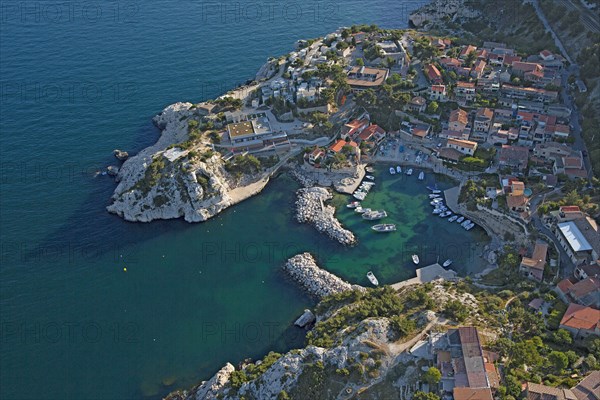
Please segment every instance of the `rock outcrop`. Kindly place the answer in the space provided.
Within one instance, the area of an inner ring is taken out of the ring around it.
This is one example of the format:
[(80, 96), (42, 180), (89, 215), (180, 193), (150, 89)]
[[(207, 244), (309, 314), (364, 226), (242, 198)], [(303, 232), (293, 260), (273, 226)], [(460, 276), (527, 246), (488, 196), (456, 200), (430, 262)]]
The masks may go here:
[(330, 200), (332, 196), (327, 189), (319, 187), (299, 189), (297, 193), (298, 198), (296, 202), (296, 218), (299, 223), (312, 223), (318, 231), (326, 233), (331, 238), (345, 245), (352, 245), (356, 243), (356, 238), (352, 232), (342, 227), (341, 223), (335, 218), (335, 207), (329, 205), (325, 205), (325, 201)]
[(113, 152), (113, 154), (117, 159), (121, 161), (125, 161), (129, 156), (128, 152), (117, 149), (116, 148)]
[(455, 18), (472, 18), (477, 17), (480, 13), (477, 11), (470, 8), (466, 5), (464, 0), (434, 0), (410, 14), (409, 20), (415, 27), (420, 28), (425, 26), (430, 23), (434, 24), (440, 22), (446, 17)]
[(311, 295), (319, 299), (332, 294), (355, 289), (364, 289), (360, 286), (356, 285), (352, 285), (333, 274), (317, 266), (316, 262), (310, 253), (303, 253), (290, 258), (285, 264), (283, 268), (286, 273), (305, 290)]
[[(196, 148), (176, 146), (188, 140), (188, 120), (196, 115), (191, 103), (176, 103), (166, 108), (152, 120), (162, 131), (157, 142), (124, 162), (117, 176), (118, 185), (115, 190), (107, 210), (120, 216), (129, 221), (148, 222), (157, 219), (170, 219), (183, 217), (187, 222), (200, 222), (210, 218), (230, 206), (260, 192), (268, 182), (268, 176), (259, 175), (255, 176), (244, 175), (241, 179), (236, 179), (228, 173), (219, 154), (208, 150), (207, 146)], [(206, 151), (205, 157), (198, 157), (195, 153)]]

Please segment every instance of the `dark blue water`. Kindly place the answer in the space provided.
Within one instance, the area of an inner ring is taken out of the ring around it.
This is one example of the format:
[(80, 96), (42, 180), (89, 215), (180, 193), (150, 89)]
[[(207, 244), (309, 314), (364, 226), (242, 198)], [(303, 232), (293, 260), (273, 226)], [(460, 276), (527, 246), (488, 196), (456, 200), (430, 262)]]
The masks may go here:
[(387, 27), (406, 27), (407, 13), (419, 3), (373, 1), (317, 2), (213, 2), (160, 0), (149, 3), (126, 1), (91, 2), (47, 1), (1, 1), (0, 50), (1, 261), (0, 278), (0, 399), (121, 399), (155, 397), (209, 376), (224, 362), (259, 356), (272, 348), (283, 350), (302, 344), (302, 336), (288, 326), (310, 301), (281, 277), (278, 268), (287, 256), (306, 249), (324, 256), (343, 250), (313, 234), (311, 228), (292, 225), (289, 208), (294, 184), (287, 180), (276, 181), (264, 194), (241, 204), (206, 224), (188, 225), (180, 220), (132, 225), (104, 212), (115, 185), (108, 177), (93, 177), (96, 170), (115, 162), (111, 153), (117, 147), (134, 153), (157, 140), (158, 133), (149, 120), (167, 105), (177, 101), (200, 101), (220, 94), (254, 76), (267, 57), (290, 52), (296, 39), (321, 36), (343, 25), (374, 23)]

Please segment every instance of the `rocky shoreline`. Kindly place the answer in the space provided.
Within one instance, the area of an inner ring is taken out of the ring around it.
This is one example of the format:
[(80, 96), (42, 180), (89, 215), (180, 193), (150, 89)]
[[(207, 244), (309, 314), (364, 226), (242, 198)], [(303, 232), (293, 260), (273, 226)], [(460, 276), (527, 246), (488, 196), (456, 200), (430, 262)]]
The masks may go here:
[(333, 294), (355, 289), (364, 290), (364, 288), (358, 285), (353, 285), (345, 281), (333, 274), (319, 267), (310, 253), (301, 253), (287, 260), (283, 267), (284, 271), (310, 295), (320, 300), (326, 296)]
[(296, 213), (296, 220), (301, 223), (312, 223), (318, 231), (326, 233), (331, 238), (345, 245), (352, 245), (356, 244), (356, 238), (352, 232), (342, 227), (341, 223), (335, 217), (335, 207), (328, 205), (324, 205), (325, 201), (329, 200), (333, 197), (326, 188), (318, 187), (312, 187), (297, 190)]

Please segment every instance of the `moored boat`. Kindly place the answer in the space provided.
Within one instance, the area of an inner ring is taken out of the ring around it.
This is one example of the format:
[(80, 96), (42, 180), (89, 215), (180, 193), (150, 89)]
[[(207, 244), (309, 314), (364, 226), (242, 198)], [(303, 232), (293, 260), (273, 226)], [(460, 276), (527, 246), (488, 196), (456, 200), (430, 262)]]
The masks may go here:
[(376, 178), (375, 177), (371, 175), (366, 175), (365, 178), (372, 181)]
[(392, 174), (392, 175), (396, 174), (396, 172), (394, 168), (392, 167), (390, 167), (389, 170), (390, 174)]
[(451, 216), (448, 220), (449, 222), (453, 222), (457, 220), (458, 219), (458, 215), (453, 215), (455, 216)]
[(438, 215), (442, 218), (445, 218), (452, 214), (451, 211), (445, 211), (441, 213)]
[(371, 283), (375, 286), (378, 286), (379, 284), (379, 283), (377, 279), (372, 272), (373, 271), (369, 271), (367, 274), (367, 277)]
[(418, 180), (424, 180), (425, 176), (424, 172), (422, 171), (419, 173)]
[(461, 224), (462, 227), (465, 227), (471, 223), (472, 222), (468, 219), (463, 222)]
[(413, 254), (412, 256), (412, 260), (415, 265), (418, 265), (420, 261), (420, 260), (417, 254)]
[(368, 220), (376, 220), (381, 219), (387, 217), (387, 214), (385, 210), (371, 210), (373, 211), (366, 212), (362, 214), (362, 218)]
[(372, 210), (369, 208), (365, 208), (358, 206), (355, 210), (356, 213), (362, 214), (366, 212), (370, 212)]
[(361, 201), (365, 199), (366, 198), (366, 194), (365, 192), (357, 191), (355, 193), (354, 191), (353, 197), (357, 199), (357, 200), (361, 200)]
[(372, 229), (377, 232), (391, 232), (396, 231), (396, 225), (392, 224), (379, 224), (372, 226)]
[(369, 173), (374, 173), (375, 171), (376, 170), (372, 167), (369, 166), (365, 168), (365, 171)]
[(406, 175), (411, 176), (413, 173), (413, 169), (411, 168), (409, 168), (406, 173)]
[(471, 223), (465, 226), (464, 229), (468, 231), (472, 229), (474, 226), (475, 228), (475, 223), (471, 222)]
[(430, 199), (440, 198), (442, 196), (438, 194), (431, 194), (429, 195), (428, 195)]
[(397, 165), (399, 166), (396, 166), (396, 171), (397, 173), (401, 173), (402, 171), (402, 170), (401, 166)]
[(350, 203), (345, 207), (352, 209), (354, 209), (361, 205), (362, 204), (358, 201), (354, 201)]
[(455, 221), (460, 224), (461, 223), (465, 220), (465, 217), (463, 216), (459, 216), (459, 218)]
[(443, 264), (443, 267), (449, 267), (452, 263), (453, 261), (451, 259), (447, 259)]

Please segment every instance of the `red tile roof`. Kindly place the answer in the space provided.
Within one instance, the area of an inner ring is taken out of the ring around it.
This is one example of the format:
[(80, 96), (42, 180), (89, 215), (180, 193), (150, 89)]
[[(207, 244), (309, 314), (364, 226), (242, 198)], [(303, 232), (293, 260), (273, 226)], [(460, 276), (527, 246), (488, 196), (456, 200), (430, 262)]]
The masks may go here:
[(572, 303), (571, 302), (559, 325), (576, 329), (582, 329), (592, 331), (600, 328), (600, 311), (592, 308)]
[(492, 394), (490, 388), (482, 388), (474, 389), (466, 387), (455, 387), (453, 390), (453, 394), (454, 400), (493, 400)]
[(440, 72), (435, 65), (431, 64), (430, 64), (426, 66), (425, 70), (427, 78), (431, 81), (439, 81), (443, 78)]

